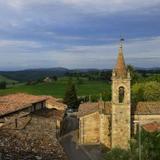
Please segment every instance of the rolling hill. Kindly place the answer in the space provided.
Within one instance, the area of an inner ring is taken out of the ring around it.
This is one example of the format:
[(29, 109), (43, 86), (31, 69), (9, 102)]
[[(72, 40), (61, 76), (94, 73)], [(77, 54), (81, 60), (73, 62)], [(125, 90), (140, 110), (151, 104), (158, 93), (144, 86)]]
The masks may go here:
[(0, 82), (5, 81), (7, 84), (18, 83), (18, 81), (10, 79), (2, 75), (0, 75)]

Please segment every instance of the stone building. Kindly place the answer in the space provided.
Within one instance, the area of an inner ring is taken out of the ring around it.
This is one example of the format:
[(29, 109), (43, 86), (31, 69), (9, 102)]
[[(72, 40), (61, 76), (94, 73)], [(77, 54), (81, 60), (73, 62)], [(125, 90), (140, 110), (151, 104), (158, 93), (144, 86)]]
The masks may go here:
[(123, 47), (121, 43), (119, 50), (117, 62), (115, 67), (112, 73), (112, 102), (106, 102), (100, 101), (96, 103), (85, 103), (80, 105), (78, 113), (79, 123), (79, 144), (102, 144), (109, 148), (113, 148), (118, 147), (126, 149), (128, 148), (131, 137), (136, 131), (138, 126), (140, 125), (146, 129), (150, 131), (156, 129), (160, 129), (160, 114), (160, 102), (138, 102), (136, 106), (131, 104), (131, 88), (130, 83), (131, 81), (130, 74), (126, 67), (124, 58), (123, 53)]
[(30, 120), (30, 116), (31, 114), (40, 110), (49, 109), (53, 109), (57, 111), (55, 116), (57, 116), (57, 125), (59, 125), (60, 121), (63, 117), (64, 112), (65, 108), (65, 104), (64, 104), (61, 102), (60, 102), (55, 98), (51, 96), (37, 96), (24, 93), (18, 93), (14, 94), (10, 94), (5, 96), (0, 96), (0, 127), (9, 125), (13, 127), (11, 128), (21, 128), (21, 122), (23, 122), (25, 120), (27, 124)]

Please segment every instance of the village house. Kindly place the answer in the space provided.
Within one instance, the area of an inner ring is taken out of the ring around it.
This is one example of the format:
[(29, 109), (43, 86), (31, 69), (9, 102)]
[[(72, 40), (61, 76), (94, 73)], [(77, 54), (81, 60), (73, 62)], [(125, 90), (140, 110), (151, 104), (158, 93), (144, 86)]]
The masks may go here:
[(113, 148), (118, 147), (126, 149), (129, 147), (129, 142), (131, 138), (136, 132), (138, 126), (142, 127), (148, 131), (152, 132), (160, 129), (160, 102), (139, 102), (135, 105), (131, 103), (131, 84), (130, 86), (131, 80), (130, 73), (127, 69), (125, 63), (123, 53), (123, 47), (121, 42), (118, 55), (117, 63), (112, 73), (112, 102), (106, 102), (100, 101), (96, 103), (84, 103), (80, 105), (78, 113), (79, 123), (79, 145), (96, 144), (102, 144), (109, 148)]
[(12, 94), (0, 97), (0, 120), (1, 124), (0, 131), (0, 158), (11, 159), (55, 159), (60, 160), (62, 159), (67, 160), (67, 156), (64, 151), (57, 138), (60, 128), (60, 122), (63, 118), (65, 106), (62, 102), (51, 96), (36, 96), (23, 93), (18, 93), (16, 94)]
[(12, 94), (0, 97), (0, 127), (2, 127), (4, 125), (12, 124), (12, 128), (18, 128), (22, 126), (20, 125), (23, 121), (24, 118), (26, 121), (26, 123), (31, 119), (29, 118), (31, 114), (37, 111), (42, 110), (46, 108), (50, 109), (54, 109), (57, 110), (57, 116), (57, 123), (58, 127), (63, 116), (65, 108), (65, 105), (57, 100), (57, 99), (51, 96), (39, 96), (31, 95), (23, 93), (19, 93), (15, 94)]

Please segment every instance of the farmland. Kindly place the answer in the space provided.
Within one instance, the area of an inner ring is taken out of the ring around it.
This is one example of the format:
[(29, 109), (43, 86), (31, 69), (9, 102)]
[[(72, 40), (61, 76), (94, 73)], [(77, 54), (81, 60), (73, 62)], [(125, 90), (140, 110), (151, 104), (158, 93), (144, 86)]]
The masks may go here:
[[(23, 84), (19, 85), (16, 85), (3, 90), (0, 90), (0, 95), (10, 94), (12, 93), (23, 92), (31, 94), (40, 95), (50, 95), (61, 98), (64, 96), (68, 81), (68, 78), (66, 77), (62, 77), (58, 79), (59, 80), (54, 82), (48, 83), (38, 83), (30, 85)], [(73, 77), (74, 83), (75, 81), (78, 96), (98, 95), (101, 95), (99, 94), (106, 91), (110, 92), (110, 84), (108, 84), (104, 81), (89, 81), (85, 79), (82, 79), (82, 82), (79, 84)]]

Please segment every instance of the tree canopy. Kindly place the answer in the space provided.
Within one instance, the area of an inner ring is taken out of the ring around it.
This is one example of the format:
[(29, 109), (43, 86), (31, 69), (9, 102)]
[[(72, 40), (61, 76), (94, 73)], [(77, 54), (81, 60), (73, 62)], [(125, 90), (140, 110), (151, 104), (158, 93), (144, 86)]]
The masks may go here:
[(68, 84), (65, 94), (64, 99), (64, 103), (67, 104), (68, 108), (71, 108), (76, 109), (78, 106), (79, 105), (76, 91), (75, 85), (72, 80), (72, 78), (70, 78), (68, 82)]
[(155, 81), (150, 81), (152, 82), (137, 83), (132, 86), (132, 102), (145, 101), (159, 101), (160, 99), (160, 83)]

